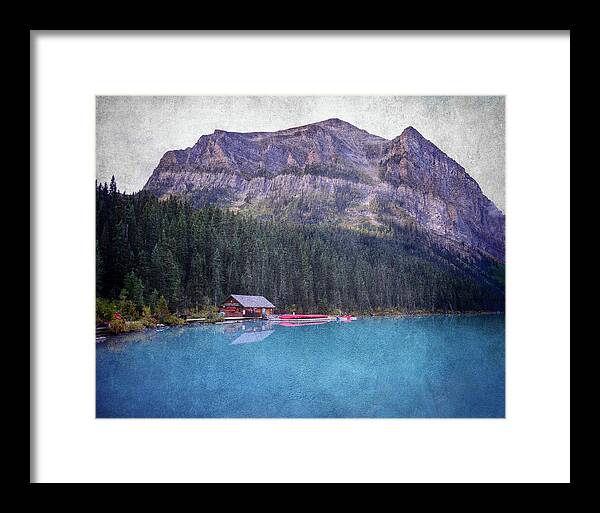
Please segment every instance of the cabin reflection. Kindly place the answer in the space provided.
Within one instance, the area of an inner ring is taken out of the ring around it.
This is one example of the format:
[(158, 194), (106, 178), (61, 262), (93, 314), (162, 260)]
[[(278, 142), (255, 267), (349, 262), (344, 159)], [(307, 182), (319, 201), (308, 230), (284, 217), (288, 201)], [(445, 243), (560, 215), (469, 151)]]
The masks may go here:
[(251, 343), (261, 341), (270, 336), (274, 331), (272, 323), (268, 322), (262, 323), (251, 322), (247, 323), (234, 323), (225, 325), (222, 327), (224, 335), (228, 335), (232, 339), (230, 344), (233, 345)]
[(230, 345), (244, 344), (262, 341), (263, 340), (273, 334), (275, 330), (264, 330), (266, 331), (248, 332), (244, 333), (232, 341)]

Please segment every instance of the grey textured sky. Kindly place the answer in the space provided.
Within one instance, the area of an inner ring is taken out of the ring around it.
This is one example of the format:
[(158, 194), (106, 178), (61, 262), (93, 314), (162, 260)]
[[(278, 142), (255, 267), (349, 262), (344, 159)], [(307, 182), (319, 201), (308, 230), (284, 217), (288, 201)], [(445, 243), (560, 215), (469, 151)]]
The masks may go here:
[(96, 123), (96, 161), (98, 182), (109, 181), (113, 174), (121, 191), (133, 192), (141, 190), (165, 151), (190, 147), (204, 134), (210, 134), (216, 129), (241, 132), (274, 131), (307, 124), (330, 118), (339, 118), (373, 134), (392, 139), (410, 125), (463, 166), (479, 184), (486, 195), (504, 212), (505, 204), (505, 102), (503, 96), (101, 96), (97, 98)]

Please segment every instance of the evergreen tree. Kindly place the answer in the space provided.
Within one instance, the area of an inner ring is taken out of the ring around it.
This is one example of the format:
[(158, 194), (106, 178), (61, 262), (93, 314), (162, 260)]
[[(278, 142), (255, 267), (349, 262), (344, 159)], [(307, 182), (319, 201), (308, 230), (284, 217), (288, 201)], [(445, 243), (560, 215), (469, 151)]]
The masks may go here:
[(218, 305), (218, 303), (222, 298), (223, 293), (222, 290), (222, 283), (223, 279), (222, 272), (222, 265), (221, 254), (218, 246), (216, 246), (214, 250), (211, 265), (211, 274), (212, 278), (211, 282), (212, 288), (213, 305)]
[(104, 265), (102, 255), (100, 250), (98, 241), (96, 241), (96, 294), (99, 298), (103, 295), (104, 273)]
[(178, 307), (181, 299), (181, 273), (179, 265), (168, 246), (167, 242), (163, 238), (155, 247), (152, 253), (150, 270), (151, 282), (152, 287), (159, 291), (175, 309)]
[(109, 193), (112, 198), (116, 198), (118, 191), (115, 178), (114, 175), (111, 178), (109, 189)]
[(158, 322), (163, 323), (168, 322), (170, 315), (169, 309), (165, 297), (161, 295), (158, 300), (155, 308), (154, 313)]
[(140, 278), (137, 277), (135, 273), (132, 271), (125, 276), (124, 283), (124, 290), (126, 293), (127, 297), (133, 301), (139, 311), (141, 311), (144, 305), (144, 298), (143, 293), (144, 287)]
[(206, 281), (205, 276), (204, 261), (198, 252), (196, 252), (192, 259), (190, 270), (188, 285), (188, 296), (193, 307), (197, 310), (200, 308), (203, 298), (206, 294)]

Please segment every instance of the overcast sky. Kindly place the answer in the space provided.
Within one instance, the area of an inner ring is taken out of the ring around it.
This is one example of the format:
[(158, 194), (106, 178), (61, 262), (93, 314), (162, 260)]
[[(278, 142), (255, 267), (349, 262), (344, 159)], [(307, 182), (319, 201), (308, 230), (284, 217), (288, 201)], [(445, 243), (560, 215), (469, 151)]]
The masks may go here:
[(279, 130), (332, 118), (339, 118), (373, 134), (392, 139), (410, 125), (463, 166), (470, 175), (476, 179), (485, 194), (503, 211), (505, 203), (504, 155), (505, 147), (505, 126), (504, 97), (498, 96), (280, 96), (97, 96), (97, 142), (96, 151), (97, 177), (99, 182), (109, 181), (113, 173), (120, 190), (131, 192), (141, 190), (165, 151), (193, 146), (202, 134), (211, 134), (215, 129), (243, 132)]

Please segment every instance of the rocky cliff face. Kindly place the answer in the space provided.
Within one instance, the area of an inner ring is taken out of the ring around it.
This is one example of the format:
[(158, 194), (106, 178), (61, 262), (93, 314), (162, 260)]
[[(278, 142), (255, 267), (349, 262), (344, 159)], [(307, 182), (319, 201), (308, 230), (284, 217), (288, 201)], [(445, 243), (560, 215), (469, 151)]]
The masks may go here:
[(371, 134), (339, 119), (329, 120), (271, 133), (236, 133), (217, 130), (212, 134), (202, 136), (193, 147), (165, 153), (144, 188), (162, 198), (172, 195), (188, 196), (198, 207), (210, 203), (262, 216), (307, 223), (326, 222), (349, 227), (379, 228), (388, 223), (413, 224), (424, 230), (446, 247), (471, 255), (483, 254), (504, 262), (504, 216), (482, 192), (475, 180), (457, 163), (410, 126), (391, 141)]

